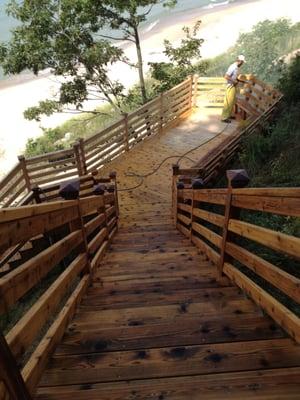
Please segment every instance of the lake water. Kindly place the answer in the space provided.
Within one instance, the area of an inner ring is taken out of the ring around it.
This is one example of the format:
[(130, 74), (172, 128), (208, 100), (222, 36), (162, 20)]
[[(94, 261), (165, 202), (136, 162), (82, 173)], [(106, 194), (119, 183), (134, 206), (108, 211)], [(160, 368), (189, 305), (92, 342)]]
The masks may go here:
[[(178, 3), (176, 7), (170, 10), (165, 8), (161, 5), (157, 5), (153, 7), (152, 11), (148, 18), (146, 23), (141, 27), (142, 31), (149, 32), (163, 19), (171, 18), (177, 14), (182, 13), (195, 9), (212, 9), (220, 5), (225, 5), (235, 1), (233, 0), (178, 0)], [(17, 25), (17, 21), (13, 20), (12, 18), (7, 16), (5, 10), (8, 0), (0, 0), (0, 40), (1, 42), (9, 40), (11, 35), (9, 31)], [(3, 72), (0, 67), (0, 80), (5, 79)]]

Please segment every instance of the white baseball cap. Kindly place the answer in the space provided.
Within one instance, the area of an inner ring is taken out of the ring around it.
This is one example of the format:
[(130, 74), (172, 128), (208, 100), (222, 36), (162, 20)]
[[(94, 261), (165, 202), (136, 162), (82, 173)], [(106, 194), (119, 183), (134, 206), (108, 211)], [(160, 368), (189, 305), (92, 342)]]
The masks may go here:
[(245, 63), (246, 62), (245, 57), (244, 55), (239, 55), (237, 58), (238, 61), (243, 61)]

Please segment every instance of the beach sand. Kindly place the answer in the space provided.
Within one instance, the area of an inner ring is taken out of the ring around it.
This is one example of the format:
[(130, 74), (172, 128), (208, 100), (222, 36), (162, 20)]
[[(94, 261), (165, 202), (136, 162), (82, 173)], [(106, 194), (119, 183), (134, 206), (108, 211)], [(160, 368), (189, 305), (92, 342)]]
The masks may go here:
[[(142, 44), (146, 71), (148, 61), (162, 61), (163, 40), (167, 38), (173, 43), (179, 42), (182, 35), (182, 26), (191, 25), (198, 20), (202, 19), (202, 27), (199, 35), (205, 40), (201, 51), (203, 58), (213, 57), (225, 51), (234, 44), (240, 33), (251, 30), (252, 26), (265, 19), (273, 20), (282, 17), (288, 17), (294, 22), (300, 21), (300, 10), (297, 0), (251, 0), (233, 3), (229, 5), (204, 10), (199, 8), (199, 12), (192, 11), (180, 14), (157, 23), (150, 32), (145, 33), (142, 37)], [(33, 78), (20, 84), (14, 85), (9, 84), (0, 89), (0, 104), (1, 116), (0, 139), (0, 176), (8, 172), (17, 161), (17, 155), (22, 153), (28, 138), (35, 138), (42, 133), (41, 127), (54, 127), (70, 118), (69, 114), (57, 114), (50, 117), (44, 117), (40, 123), (24, 120), (23, 111), (27, 108), (35, 105), (41, 100), (55, 95), (59, 87), (59, 79), (55, 77), (46, 75), (46, 77)], [(113, 67), (111, 72), (112, 78), (118, 78), (127, 88), (133, 85), (137, 79), (136, 71), (123, 64), (118, 64)], [(132, 62), (136, 61), (135, 47), (127, 45), (125, 53)], [(86, 105), (87, 109), (95, 108), (98, 104), (94, 101)]]

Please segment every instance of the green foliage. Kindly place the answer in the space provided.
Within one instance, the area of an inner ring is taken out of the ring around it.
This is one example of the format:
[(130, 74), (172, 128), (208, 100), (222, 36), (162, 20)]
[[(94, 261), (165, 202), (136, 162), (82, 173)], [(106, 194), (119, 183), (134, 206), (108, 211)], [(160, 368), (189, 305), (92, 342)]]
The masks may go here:
[(300, 56), (297, 56), (291, 63), (289, 67), (285, 67), (285, 68), (279, 80), (278, 85), (279, 88), (285, 97), (285, 101), (290, 104), (300, 103)]
[(183, 29), (185, 36), (178, 47), (174, 47), (170, 41), (166, 40), (164, 41), (165, 47), (164, 53), (171, 62), (150, 63), (151, 69), (151, 76), (159, 82), (158, 89), (160, 91), (168, 90), (185, 79), (189, 74), (199, 73), (203, 74), (207, 68), (208, 64), (203, 61), (195, 66), (195, 61), (200, 59), (201, 57), (200, 49), (204, 39), (199, 39), (197, 36), (200, 29), (201, 21), (198, 21), (192, 29), (185, 27)]
[(24, 114), (26, 118), (39, 120), (40, 113), (48, 115), (54, 112), (60, 111), (72, 104), (77, 110), (81, 109), (84, 101), (89, 99), (92, 95), (91, 87), (95, 88), (108, 102), (118, 107), (123, 90), (123, 86), (118, 82), (111, 81), (107, 75), (109, 66), (119, 61), (126, 61), (122, 50), (115, 46), (105, 39), (97, 39), (95, 35), (104, 24), (101, 15), (96, 12), (96, 6), (92, 7), (91, 1), (49, 0), (19, 2), (12, 0), (9, 4), (9, 13), (22, 23), (12, 31), (12, 40), (8, 43), (2, 43), (0, 49), (0, 62), (6, 74), (17, 74), (25, 70), (30, 70), (37, 74), (42, 70), (48, 68), (56, 75), (66, 76), (66, 80), (61, 84), (59, 95), (55, 101), (47, 99)]
[(257, 134), (250, 137), (244, 141), (242, 150), (239, 156), (241, 166), (246, 169), (251, 176), (252, 185), (257, 186), (263, 186), (267, 185), (278, 186), (298, 186), (300, 182), (300, 164), (298, 160), (298, 156), (300, 148), (300, 119), (296, 117), (300, 112), (300, 106), (297, 104), (284, 109), (276, 123), (272, 126), (263, 134)]
[(63, 135), (58, 127), (55, 129), (43, 129), (43, 135), (35, 139), (29, 138), (26, 144), (25, 154), (28, 158), (33, 156), (50, 152), (64, 149), (65, 146), (56, 142), (63, 138)]
[[(26, 118), (39, 120), (41, 115), (49, 115), (54, 112), (58, 112), (64, 109), (69, 109), (71, 104), (78, 111), (82, 110), (84, 100), (101, 99), (110, 103), (121, 114), (124, 95), (124, 87), (118, 80), (112, 81), (107, 74), (111, 65), (121, 61), (131, 65), (121, 48), (112, 44), (112, 40), (128, 40), (136, 45), (138, 57), (138, 63), (141, 91), (144, 103), (147, 99), (143, 71), (143, 62), (138, 29), (140, 24), (146, 20), (149, 13), (155, 4), (161, 3), (165, 6), (172, 6), (176, 5), (176, 0), (131, 0), (126, 2), (118, 0), (105, 0), (98, 2), (91, 0), (38, 0), (20, 2), (16, 0), (10, 0), (8, 7), (9, 14), (19, 21), (20, 25), (13, 30), (10, 43), (0, 43), (0, 62), (6, 74), (16, 74), (28, 69), (36, 74), (49, 67), (52, 73), (66, 78), (61, 84), (58, 97), (54, 100), (46, 99), (24, 113)], [(104, 27), (113, 29), (112, 37), (102, 34)]]
[(284, 69), (284, 64), (282, 61), (282, 56), (287, 55), (294, 50), (300, 47), (300, 23), (293, 24), (287, 19), (279, 19), (275, 21), (266, 20), (259, 23), (253, 27), (252, 31), (240, 34), (236, 44), (226, 52), (213, 59), (209, 60), (209, 67), (206, 73), (210, 76), (223, 76), (229, 66), (236, 58), (240, 54), (244, 54), (246, 58), (247, 62), (243, 67), (244, 73), (252, 73), (260, 78), (260, 79), (273, 84), (277, 82)]

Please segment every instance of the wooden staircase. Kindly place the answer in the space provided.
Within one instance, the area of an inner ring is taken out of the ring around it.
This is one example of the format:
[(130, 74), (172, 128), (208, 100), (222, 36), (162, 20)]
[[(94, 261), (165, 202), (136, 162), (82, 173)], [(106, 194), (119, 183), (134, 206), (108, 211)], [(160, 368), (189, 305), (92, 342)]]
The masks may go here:
[(113, 244), (93, 278), (93, 282), (77, 311), (40, 382), (36, 398), (40, 400), (84, 400), (129, 400), (246, 399), (299, 399), (300, 379), (300, 349), (284, 332), (235, 286), (225, 277), (217, 281), (217, 270), (193, 244), (176, 230), (172, 221), (170, 204), (158, 204), (129, 205)]

